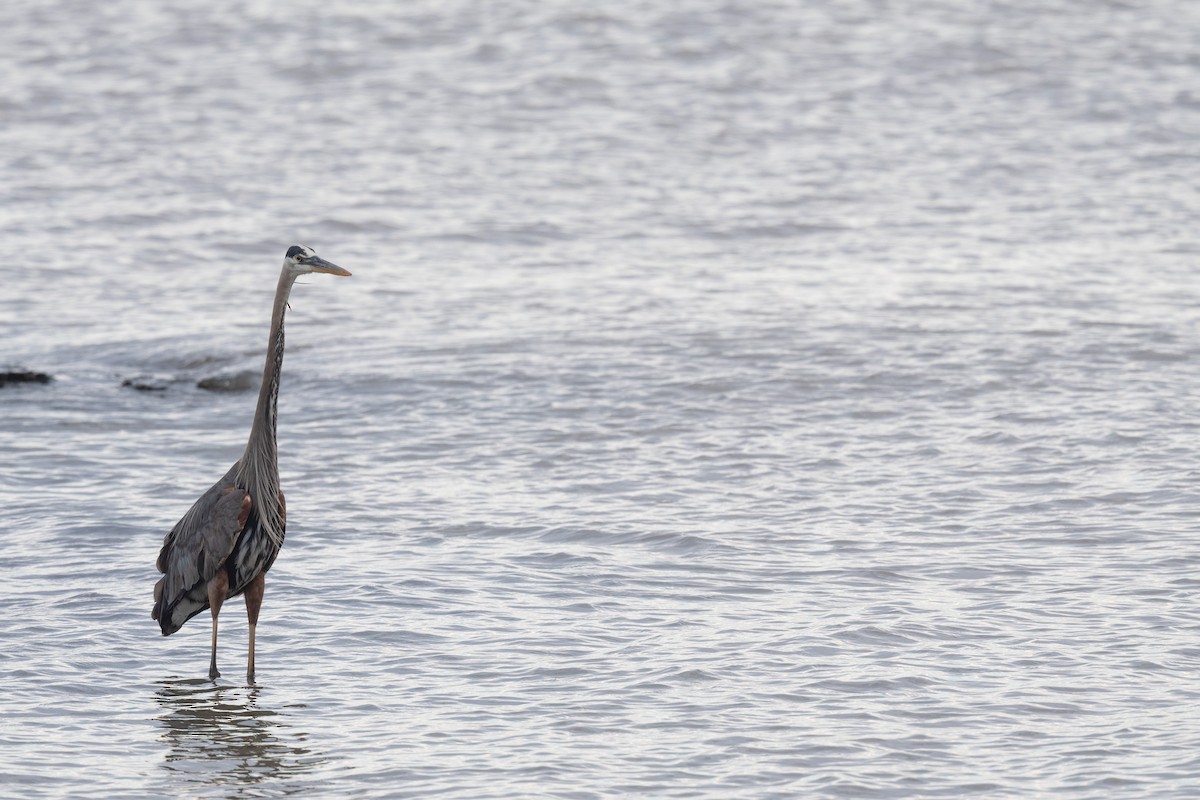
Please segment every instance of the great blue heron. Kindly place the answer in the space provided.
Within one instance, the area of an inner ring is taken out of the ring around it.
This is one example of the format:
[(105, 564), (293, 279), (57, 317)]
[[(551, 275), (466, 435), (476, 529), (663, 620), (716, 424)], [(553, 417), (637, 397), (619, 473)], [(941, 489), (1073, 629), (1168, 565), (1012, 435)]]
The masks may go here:
[(270, 569), (284, 541), (286, 520), (284, 494), (280, 492), (276, 440), (276, 406), (284, 347), (284, 317), (291, 288), (298, 276), (317, 272), (349, 277), (348, 271), (317, 256), (310, 247), (296, 245), (286, 251), (274, 302), (264, 373), (250, 435), (244, 453), (228, 472), (199, 498), (165, 538), (156, 566), (165, 575), (155, 584), (152, 618), (159, 622), (164, 637), (178, 630), (187, 620), (209, 607), (212, 613), (212, 649), (209, 679), (218, 677), (216, 657), (218, 615), (224, 600), (244, 593), (249, 624), (248, 679), (253, 679), (255, 631), (264, 591), (264, 574)]

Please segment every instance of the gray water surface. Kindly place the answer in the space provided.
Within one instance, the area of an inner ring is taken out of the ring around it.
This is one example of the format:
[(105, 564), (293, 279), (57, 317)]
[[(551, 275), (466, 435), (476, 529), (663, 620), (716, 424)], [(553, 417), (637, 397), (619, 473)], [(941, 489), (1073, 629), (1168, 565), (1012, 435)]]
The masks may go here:
[[(11, 3), (0, 6), (0, 367), (47, 371), (52, 384), (0, 387), (0, 794), (13, 797), (860, 798), (954, 797), (1187, 798), (1200, 786), (1198, 497), (1200, 4), (1185, 2), (560, 2)], [(221, 679), (207, 681), (207, 617), (164, 639), (149, 616), (161, 537), (242, 451), (254, 404), (275, 280), (285, 248), (300, 241), (355, 275), (306, 278), (292, 293), (278, 427), (288, 540), (267, 580), (254, 685), (243, 679), (247, 625), (237, 600), (222, 612)]]

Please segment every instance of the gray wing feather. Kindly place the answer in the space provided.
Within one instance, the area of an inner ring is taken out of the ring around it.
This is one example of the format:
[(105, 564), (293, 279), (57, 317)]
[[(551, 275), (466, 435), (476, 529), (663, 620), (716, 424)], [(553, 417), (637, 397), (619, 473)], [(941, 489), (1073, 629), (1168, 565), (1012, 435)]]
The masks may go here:
[(165, 538), (156, 565), (164, 575), (155, 587), (155, 604), (152, 617), (159, 621), (164, 635), (172, 633), (192, 616), (207, 607), (207, 583), (222, 566), (234, 548), (249, 511), (247, 504), (249, 495), (235, 484), (236, 465), (199, 498)]

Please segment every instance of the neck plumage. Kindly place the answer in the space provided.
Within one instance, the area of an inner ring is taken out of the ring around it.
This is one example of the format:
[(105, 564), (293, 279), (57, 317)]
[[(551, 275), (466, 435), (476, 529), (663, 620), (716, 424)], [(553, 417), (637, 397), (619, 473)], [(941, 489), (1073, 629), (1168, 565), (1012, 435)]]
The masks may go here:
[(276, 429), (277, 401), (284, 350), (284, 317), (290, 292), (295, 276), (285, 269), (281, 273), (276, 292), (262, 382), (250, 435), (245, 451), (239, 462), (236, 479), (237, 483), (251, 494), (252, 507), (270, 538), (281, 546), (283, 538), (283, 521), (280, 515), (278, 496), (280, 490), (277, 460)]

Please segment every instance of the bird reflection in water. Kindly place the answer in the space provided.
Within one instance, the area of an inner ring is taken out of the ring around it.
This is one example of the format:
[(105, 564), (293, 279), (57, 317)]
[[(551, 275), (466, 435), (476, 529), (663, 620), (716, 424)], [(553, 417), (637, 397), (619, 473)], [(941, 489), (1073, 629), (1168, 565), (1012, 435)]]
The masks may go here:
[(209, 680), (185, 679), (163, 682), (155, 697), (162, 711), (159, 718), (165, 730), (162, 735), (168, 749), (163, 766), (175, 781), (182, 780), (188, 783), (230, 787), (231, 796), (238, 796), (241, 789), (268, 783), (291, 782), (323, 761), (306, 744), (306, 734), (289, 729), (282, 714), (260, 705), (260, 688), (256, 686), (216, 686)]

